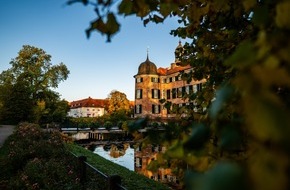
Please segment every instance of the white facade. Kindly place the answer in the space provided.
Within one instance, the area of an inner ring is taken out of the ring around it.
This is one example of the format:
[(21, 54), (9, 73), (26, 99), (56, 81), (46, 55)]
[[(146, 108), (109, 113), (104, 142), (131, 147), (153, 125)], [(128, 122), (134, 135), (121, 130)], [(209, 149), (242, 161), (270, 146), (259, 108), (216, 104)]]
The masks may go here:
[(71, 108), (69, 112), (68, 111), (68, 116), (71, 117), (76, 117), (74, 118), (81, 117), (99, 117), (104, 115), (105, 113), (105, 109), (100, 107), (80, 107), (76, 108)]
[(74, 101), (69, 104), (70, 105), (70, 109), (68, 113), (68, 116), (77, 118), (80, 117), (99, 117), (104, 115), (106, 111), (105, 112), (105, 108), (107, 104), (107, 100), (105, 99), (94, 99), (90, 97), (87, 97), (89, 98)]

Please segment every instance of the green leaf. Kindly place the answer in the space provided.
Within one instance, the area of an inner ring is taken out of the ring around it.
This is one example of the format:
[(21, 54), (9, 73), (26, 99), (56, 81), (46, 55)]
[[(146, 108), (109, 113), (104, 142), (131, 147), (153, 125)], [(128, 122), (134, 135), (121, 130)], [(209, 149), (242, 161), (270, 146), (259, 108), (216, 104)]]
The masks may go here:
[(253, 102), (254, 101), (256, 102), (253, 104), (247, 104), (245, 110), (247, 113), (247, 122), (249, 126), (249, 131), (255, 136), (262, 141), (267, 141), (271, 140), (272, 142), (281, 143), (285, 140), (287, 140), (287, 135), (285, 135), (290, 133), (289, 126), (289, 116), (280, 105), (270, 101), (261, 97), (257, 97), (247, 101)]
[(221, 162), (217, 164), (212, 168), (212, 169), (203, 174), (202, 173), (194, 172), (187, 172), (185, 177), (187, 189), (210, 190), (226, 190), (224, 189), (231, 190), (241, 190), (248, 189), (247, 183), (244, 171), (241, 167), (236, 164), (227, 162)]
[(269, 19), (269, 15), (268, 8), (265, 6), (261, 7), (259, 7), (254, 10), (254, 12), (253, 19), (252, 19), (254, 24), (256, 24), (258, 26), (265, 26), (268, 22), (270, 18)]
[(154, 15), (152, 19), (155, 23), (159, 23), (164, 21), (164, 18), (161, 17), (157, 15)]
[(146, 118), (143, 118), (139, 119), (133, 122), (131, 122), (128, 124), (129, 132), (134, 132), (145, 127), (146, 127), (147, 123), (147, 119)]
[(210, 189), (221, 190), (229, 189), (241, 190), (248, 189), (245, 177), (244, 171), (239, 165), (232, 163), (225, 162), (221, 162), (217, 164), (216, 164), (214, 168), (206, 173), (204, 177), (203, 189), (206, 190), (212, 190)]
[(254, 48), (254, 44), (252, 42), (248, 41), (243, 41), (245, 42), (241, 42), (240, 44), (232, 55), (226, 60), (224, 64), (227, 66), (231, 66), (239, 68), (245, 67), (254, 63), (255, 63), (256, 51)]
[(233, 92), (233, 88), (227, 85), (228, 86), (223, 86), (222, 88), (218, 90), (216, 94), (216, 98), (213, 102), (210, 108), (209, 113), (212, 118), (216, 118), (223, 107), (228, 99), (232, 96)]
[(122, 12), (125, 16), (128, 15), (132, 14), (132, 10), (133, 4), (131, 0), (123, 0), (120, 4), (118, 10), (119, 8), (119, 14), (122, 14)]
[(238, 150), (241, 148), (241, 135), (237, 127), (238, 126), (226, 126), (221, 132), (221, 139), (220, 146), (222, 149), (231, 151)]
[(257, 3), (257, 1), (255, 0), (243, 0), (243, 5), (246, 11), (248, 11), (254, 7)]
[(192, 132), (191, 136), (189, 138), (183, 145), (183, 147), (187, 150), (198, 150), (202, 148), (205, 142), (207, 142), (208, 139), (210, 134), (209, 128), (205, 126), (206, 125), (200, 123), (200, 124), (193, 125)]
[(178, 141), (179, 142), (177, 142), (166, 151), (166, 155), (170, 157), (170, 158), (174, 158), (181, 159), (184, 157), (184, 151), (182, 143)]
[(157, 172), (159, 168), (159, 165), (157, 160), (152, 160), (149, 164), (148, 166), (147, 164), (147, 170), (154, 172)]
[(114, 14), (113, 13), (109, 13), (107, 18), (108, 18), (106, 25), (107, 29), (107, 33), (112, 34), (114, 34), (118, 32), (120, 28), (120, 24), (118, 23)]
[(275, 21), (278, 27), (283, 28), (290, 29), (290, 2), (288, 1), (283, 2), (279, 3), (276, 7), (276, 14)]

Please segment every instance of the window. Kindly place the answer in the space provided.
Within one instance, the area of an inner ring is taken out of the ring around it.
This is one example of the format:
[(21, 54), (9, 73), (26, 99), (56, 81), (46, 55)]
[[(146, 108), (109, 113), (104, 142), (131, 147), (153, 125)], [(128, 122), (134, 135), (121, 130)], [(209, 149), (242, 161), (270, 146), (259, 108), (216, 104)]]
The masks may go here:
[(163, 78), (162, 81), (162, 83), (166, 83), (166, 78)]
[(182, 97), (184, 97), (186, 93), (185, 87), (186, 86), (182, 87)]
[(172, 99), (175, 99), (177, 96), (177, 92), (176, 88), (173, 88), (172, 91)]
[(189, 94), (193, 92), (193, 86), (191, 85), (187, 86), (186, 85), (185, 90), (186, 94)]
[(143, 82), (143, 78), (142, 77), (138, 77), (137, 79), (136, 77), (136, 83), (140, 83)]
[(172, 82), (172, 77), (170, 77), (169, 80), (169, 82)]
[(151, 82), (157, 83), (160, 82), (160, 79), (156, 77), (151, 77)]
[(137, 89), (136, 92), (136, 99), (142, 99), (142, 89)]
[(202, 83), (198, 84), (197, 85), (197, 90), (198, 92), (202, 91)]
[(197, 85), (193, 85), (193, 92), (196, 93), (197, 91)]
[(86, 110), (89, 111), (89, 109)]
[(167, 90), (166, 95), (167, 99), (170, 99), (171, 98), (170, 94), (171, 94), (170, 90)]
[(152, 98), (156, 99), (160, 99), (160, 90), (156, 89), (152, 89), (151, 91), (152, 95)]
[(160, 105), (156, 105), (152, 104), (152, 113), (155, 114), (159, 114), (160, 112)]
[(135, 105), (135, 113), (137, 114), (141, 114), (142, 112), (142, 105)]
[(136, 167), (142, 167), (142, 158), (136, 157), (136, 162), (135, 160)]
[(179, 75), (175, 76), (175, 81), (178, 81), (179, 80), (178, 76)]
[(177, 97), (180, 98), (182, 97), (182, 87), (178, 87), (180, 88), (177, 88)]
[(167, 91), (163, 90), (162, 91), (161, 99), (164, 99), (166, 94), (166, 92)]

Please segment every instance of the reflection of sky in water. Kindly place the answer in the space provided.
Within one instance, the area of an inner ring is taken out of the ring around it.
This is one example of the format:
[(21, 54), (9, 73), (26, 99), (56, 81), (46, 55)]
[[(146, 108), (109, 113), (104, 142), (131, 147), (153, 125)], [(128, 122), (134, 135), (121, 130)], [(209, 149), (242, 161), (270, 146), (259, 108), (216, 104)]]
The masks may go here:
[(114, 158), (110, 156), (110, 151), (105, 151), (103, 148), (103, 146), (99, 146), (94, 150), (94, 154), (95, 153), (106, 159), (111, 161), (115, 163), (125, 167), (132, 171), (134, 171), (134, 149), (128, 147), (124, 155), (117, 158)]

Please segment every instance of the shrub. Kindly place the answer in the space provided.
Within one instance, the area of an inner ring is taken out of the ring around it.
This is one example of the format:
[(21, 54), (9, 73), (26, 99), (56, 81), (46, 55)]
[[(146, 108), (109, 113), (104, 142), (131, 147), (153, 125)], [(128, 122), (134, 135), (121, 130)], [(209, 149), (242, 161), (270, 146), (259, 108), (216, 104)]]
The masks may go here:
[(104, 124), (104, 127), (108, 130), (110, 130), (113, 126), (112, 122), (108, 121), (107, 120)]
[(0, 160), (1, 173), (0, 178), (0, 187), (6, 189), (80, 189), (79, 178), (77, 172), (77, 162), (66, 149), (62, 141), (62, 137), (59, 132), (47, 133), (42, 131), (38, 125), (27, 123), (22, 123), (17, 128), (15, 132), (10, 136), (1, 149)]

